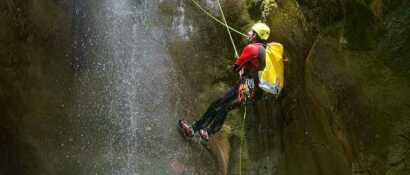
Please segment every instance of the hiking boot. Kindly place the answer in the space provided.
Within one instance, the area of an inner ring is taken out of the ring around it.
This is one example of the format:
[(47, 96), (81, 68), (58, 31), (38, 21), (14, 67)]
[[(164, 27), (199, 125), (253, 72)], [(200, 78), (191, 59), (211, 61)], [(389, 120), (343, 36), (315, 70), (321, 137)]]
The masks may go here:
[(193, 137), (194, 136), (194, 132), (193, 129), (186, 120), (180, 120), (179, 125), (180, 123), (180, 127), (183, 131), (185, 136), (189, 137)]
[(209, 136), (207, 131), (203, 129), (200, 129), (199, 131), (200, 137), (203, 139), (201, 140), (208, 141), (209, 140)]

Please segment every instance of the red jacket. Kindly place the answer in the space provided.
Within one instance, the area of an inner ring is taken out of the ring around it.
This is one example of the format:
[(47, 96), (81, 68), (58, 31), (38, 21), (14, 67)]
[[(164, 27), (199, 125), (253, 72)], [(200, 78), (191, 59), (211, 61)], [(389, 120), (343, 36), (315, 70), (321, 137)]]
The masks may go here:
[(262, 43), (251, 43), (246, 46), (243, 50), (239, 58), (236, 59), (235, 63), (235, 67), (239, 68), (237, 70), (244, 68), (245, 72), (245, 74), (249, 73), (254, 74), (252, 73), (256, 73), (261, 70), (265, 67), (265, 49)]

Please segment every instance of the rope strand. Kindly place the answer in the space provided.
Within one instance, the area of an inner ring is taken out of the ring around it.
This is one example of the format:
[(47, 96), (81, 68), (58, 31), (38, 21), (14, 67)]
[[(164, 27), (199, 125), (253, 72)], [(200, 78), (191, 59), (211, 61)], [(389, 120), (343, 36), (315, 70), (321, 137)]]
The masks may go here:
[(246, 103), (244, 106), (244, 112), (242, 124), (241, 133), (240, 147), (240, 151), (239, 156), (240, 156), (239, 161), (239, 174), (242, 175), (242, 167), (243, 169), (242, 160), (242, 148), (244, 144), (245, 131), (244, 127), (245, 129), (245, 123), (247, 112)]
[(221, 13), (222, 18), (227, 30), (229, 36), (233, 47), (235, 52), (235, 58), (238, 58), (239, 57), (237, 49), (234, 41), (230, 31), (229, 28), (229, 27), (226, 20), (222, 7), (220, 3), (220, 0), (217, 0), (218, 5)]
[(204, 8), (196, 1), (195, 0), (191, 0), (197, 8), (201, 10), (203, 12), (209, 17), (218, 23), (224, 26), (228, 26), (229, 29), (238, 34), (244, 37), (248, 37), (247, 35), (239, 31), (234, 28), (223, 23), (222, 21), (215, 17), (209, 12)]

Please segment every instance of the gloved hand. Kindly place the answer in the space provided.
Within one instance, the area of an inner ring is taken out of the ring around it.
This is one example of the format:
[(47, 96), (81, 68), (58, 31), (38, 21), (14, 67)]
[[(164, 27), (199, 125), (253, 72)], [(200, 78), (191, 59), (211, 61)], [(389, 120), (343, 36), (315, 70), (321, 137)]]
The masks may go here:
[(239, 70), (239, 76), (242, 81), (244, 74), (245, 73), (244, 68), (243, 68)]
[(240, 67), (240, 65), (236, 64), (234, 64), (233, 69), (235, 72), (238, 72)]

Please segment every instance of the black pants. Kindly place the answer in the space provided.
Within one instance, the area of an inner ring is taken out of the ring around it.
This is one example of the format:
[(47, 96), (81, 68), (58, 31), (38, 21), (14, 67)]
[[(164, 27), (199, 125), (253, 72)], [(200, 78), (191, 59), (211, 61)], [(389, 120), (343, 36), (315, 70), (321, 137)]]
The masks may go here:
[(238, 94), (239, 84), (238, 82), (237, 84), (230, 89), (230, 90), (225, 93), (226, 94), (212, 103), (211, 104), (201, 118), (201, 119), (194, 123), (193, 128), (195, 132), (201, 129), (206, 129), (209, 135), (211, 135), (219, 131), (222, 127), (228, 113), (230, 111), (235, 108), (239, 107), (241, 104), (238, 98)]

